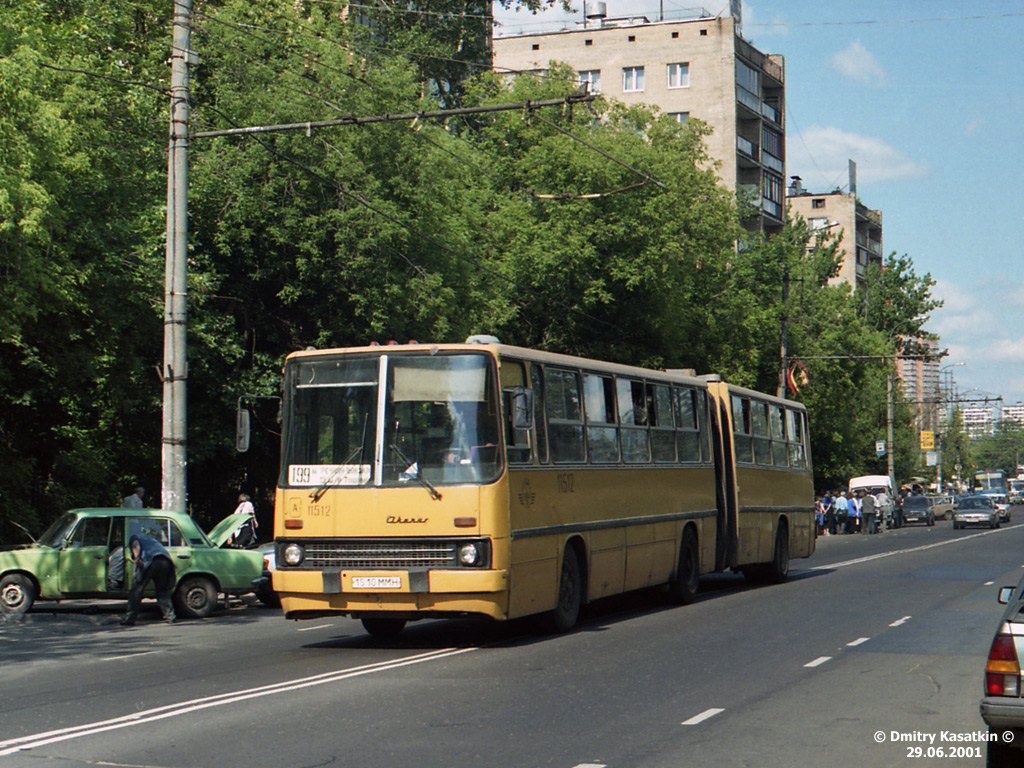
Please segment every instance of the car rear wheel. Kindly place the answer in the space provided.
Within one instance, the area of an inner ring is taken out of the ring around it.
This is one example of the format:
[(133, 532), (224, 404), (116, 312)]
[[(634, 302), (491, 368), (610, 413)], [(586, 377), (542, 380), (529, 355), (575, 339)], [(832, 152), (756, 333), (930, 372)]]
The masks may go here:
[(31, 579), (21, 574), (10, 574), (0, 579), (0, 612), (6, 615), (20, 615), (26, 613), (33, 605), (37, 595), (35, 586)]
[(212, 615), (216, 605), (217, 597), (217, 591), (215, 586), (209, 578), (201, 576), (192, 576), (182, 579), (174, 595), (175, 606), (179, 616), (191, 618), (206, 618)]

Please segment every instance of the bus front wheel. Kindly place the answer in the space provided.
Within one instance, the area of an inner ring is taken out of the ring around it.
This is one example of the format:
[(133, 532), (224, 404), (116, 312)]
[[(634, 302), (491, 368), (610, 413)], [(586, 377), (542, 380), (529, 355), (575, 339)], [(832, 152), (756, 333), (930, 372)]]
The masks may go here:
[(546, 617), (545, 628), (552, 633), (564, 633), (571, 629), (576, 623), (580, 612), (582, 601), (582, 573), (577, 554), (573, 546), (567, 546), (563, 556), (556, 606)]
[(680, 550), (678, 566), (676, 575), (669, 585), (669, 593), (673, 602), (680, 604), (690, 604), (695, 600), (699, 587), (699, 577), (700, 573), (699, 552), (697, 537), (692, 528), (687, 528), (683, 535)]

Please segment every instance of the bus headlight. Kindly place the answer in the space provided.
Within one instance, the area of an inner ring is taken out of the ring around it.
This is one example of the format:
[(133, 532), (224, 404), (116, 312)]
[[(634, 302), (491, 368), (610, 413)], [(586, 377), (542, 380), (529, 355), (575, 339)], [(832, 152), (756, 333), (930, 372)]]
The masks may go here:
[(489, 547), (487, 541), (475, 541), (473, 542), (466, 542), (459, 544), (457, 551), (458, 565), (466, 567), (470, 567), (485, 568), (489, 566)]
[(302, 546), (296, 543), (290, 543), (283, 548), (282, 553), (282, 559), (285, 564), (289, 566), (296, 566), (300, 564), (304, 558), (304, 551)]
[(476, 543), (468, 543), (460, 546), (458, 552), (458, 556), (460, 564), (468, 566), (474, 566), (478, 564), (480, 560), (480, 550)]

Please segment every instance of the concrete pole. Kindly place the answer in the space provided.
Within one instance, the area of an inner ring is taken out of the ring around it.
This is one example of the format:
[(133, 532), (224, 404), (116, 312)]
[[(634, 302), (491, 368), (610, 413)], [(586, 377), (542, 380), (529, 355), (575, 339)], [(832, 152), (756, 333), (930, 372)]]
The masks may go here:
[(172, 47), (170, 134), (168, 155), (167, 224), (165, 271), (164, 356), (162, 372), (163, 389), (162, 470), (161, 504), (163, 508), (187, 512), (186, 473), (186, 395), (187, 373), (186, 341), (187, 335), (188, 166), (189, 86), (188, 58), (190, 53), (191, 0), (174, 0)]

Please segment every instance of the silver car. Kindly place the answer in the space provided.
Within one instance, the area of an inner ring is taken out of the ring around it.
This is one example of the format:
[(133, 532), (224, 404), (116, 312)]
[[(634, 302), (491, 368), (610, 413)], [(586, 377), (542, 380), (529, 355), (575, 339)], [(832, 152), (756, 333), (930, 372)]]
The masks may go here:
[(989, 496), (976, 495), (962, 498), (953, 514), (953, 529), (961, 529), (971, 525), (976, 525), (991, 528), (1000, 528), (1000, 518), (999, 511), (993, 498)]

